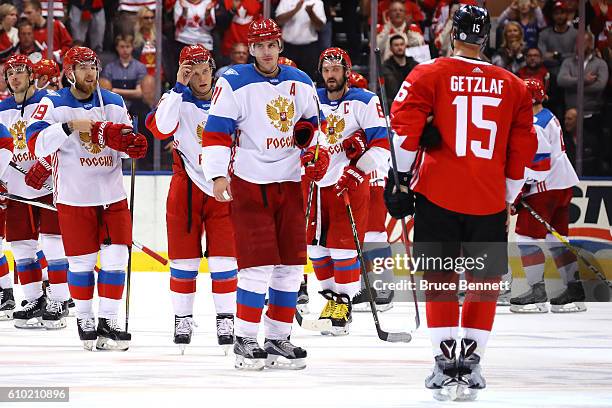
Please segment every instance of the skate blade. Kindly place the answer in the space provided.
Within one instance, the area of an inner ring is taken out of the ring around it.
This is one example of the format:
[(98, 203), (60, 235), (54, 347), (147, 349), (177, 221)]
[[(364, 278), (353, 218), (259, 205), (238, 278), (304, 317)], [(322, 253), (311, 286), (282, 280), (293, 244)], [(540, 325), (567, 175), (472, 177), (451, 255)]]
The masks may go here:
[(229, 345), (220, 345), (221, 348), (224, 354), (224, 356), (228, 356), (229, 355), (229, 351), (231, 347), (231, 345), (227, 344)]
[(332, 324), (331, 320), (327, 319), (308, 320), (304, 319), (302, 323), (301, 327), (307, 330), (323, 332), (331, 332)]
[(289, 359), (285, 357), (277, 355), (273, 355), (269, 354), (265, 362), (265, 367), (270, 369), (291, 370), (300, 370), (306, 368), (306, 361), (304, 358), (294, 359)]
[(353, 304), (352, 307), (352, 312), (363, 313), (372, 311), (369, 303), (368, 302), (364, 302), (364, 303)]
[(236, 355), (235, 365), (234, 365), (236, 369), (240, 370), (249, 371), (259, 371), (263, 370), (266, 365), (266, 359), (249, 359), (244, 357), (240, 355)]
[(184, 355), (185, 354), (186, 344), (181, 344), (177, 345), (179, 346), (180, 355)]
[(508, 294), (501, 294), (498, 298), (497, 302), (497, 306), (511, 306), (510, 299), (510, 295)]
[(94, 344), (94, 340), (83, 340), (83, 348), (88, 351), (93, 351)]
[(521, 305), (511, 305), (509, 310), (514, 313), (524, 314), (528, 314), (547, 313), (548, 309), (546, 303), (535, 303), (537, 304)]
[(332, 327), (332, 328), (329, 334), (331, 334), (333, 336), (337, 336), (339, 337), (348, 335), (350, 331), (350, 328), (348, 324), (344, 327)]
[(15, 319), (14, 322), (14, 326), (19, 329), (40, 329), (44, 328), (44, 325), (42, 321), (42, 317), (37, 317), (28, 320), (20, 319)]
[(13, 315), (14, 311), (12, 310), (5, 310), (7, 311), (3, 311), (0, 315), (0, 321), (6, 321), (13, 320)]
[(385, 304), (376, 304), (377, 311), (383, 313), (381, 312), (385, 312), (393, 308), (393, 303), (389, 303)]
[(61, 319), (57, 321), (47, 320), (43, 320), (43, 322), (45, 329), (50, 330), (57, 330), (62, 329), (67, 327), (66, 319), (65, 318), (61, 318)]
[(475, 388), (471, 388), (465, 385), (459, 385), (457, 386), (456, 395), (455, 401), (472, 401), (476, 400), (478, 395), (479, 389)]
[(574, 302), (563, 305), (551, 305), (551, 312), (556, 313), (572, 313), (585, 312), (587, 309), (584, 302)]
[(98, 337), (96, 345), (96, 349), (102, 351), (124, 351), (128, 350), (129, 346), (129, 341), (121, 341), (119, 340), (115, 341), (108, 338), (102, 337)]
[(302, 315), (306, 315), (310, 313), (308, 306), (309, 305), (305, 303), (303, 304), (297, 304), (296, 307), (297, 311)]

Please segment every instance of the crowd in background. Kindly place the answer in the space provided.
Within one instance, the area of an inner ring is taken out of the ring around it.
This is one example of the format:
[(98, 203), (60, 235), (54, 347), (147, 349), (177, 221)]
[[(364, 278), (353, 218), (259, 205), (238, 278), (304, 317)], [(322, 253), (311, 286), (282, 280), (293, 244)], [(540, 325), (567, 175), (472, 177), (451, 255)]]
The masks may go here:
[[(161, 35), (162, 53), (162, 90), (169, 89), (175, 84), (179, 51), (186, 45), (200, 43), (213, 52), (220, 71), (231, 65), (251, 62), (246, 39), (249, 24), (263, 14), (263, 2), (259, 0), (163, 0), (163, 10), (155, 10), (155, 0), (54, 0), (53, 57), (61, 65), (63, 54), (73, 45), (86, 45), (98, 53), (102, 62), (100, 85), (123, 96), (130, 112), (142, 122), (155, 103), (156, 38)], [(562, 122), (566, 147), (571, 160), (575, 160), (576, 141), (578, 61), (576, 55), (578, 42), (583, 41), (585, 50), (583, 156), (583, 176), (612, 176), (612, 0), (587, 0), (585, 18), (587, 32), (584, 38), (578, 38), (578, 0), (511, 0), (501, 14), (494, 16), (490, 40), (483, 50), (483, 58), (523, 78), (536, 77), (546, 85), (548, 100), (545, 104)], [(369, 67), (370, 0), (272, 0), (272, 15), (283, 28), (284, 54), (317, 82), (317, 64), (319, 53), (327, 47), (338, 46), (347, 49), (356, 71), (368, 77)], [(382, 50), (385, 81), (390, 104), (407, 74), (418, 64), (433, 57), (451, 55), (450, 34), (453, 14), (460, 3), (482, 4), (484, 0), (379, 0), (377, 14), (376, 45)], [(0, 4), (0, 64), (13, 53), (21, 53), (36, 59), (47, 56), (47, 2), (12, 0)], [(170, 169), (172, 142), (164, 142), (160, 150), (162, 170)], [(153, 151), (139, 163), (139, 169), (153, 169)], [(10, 95), (2, 74), (0, 78), (0, 100)], [(156, 12), (162, 12), (162, 31), (155, 31)], [(139, 130), (147, 133), (143, 125)]]

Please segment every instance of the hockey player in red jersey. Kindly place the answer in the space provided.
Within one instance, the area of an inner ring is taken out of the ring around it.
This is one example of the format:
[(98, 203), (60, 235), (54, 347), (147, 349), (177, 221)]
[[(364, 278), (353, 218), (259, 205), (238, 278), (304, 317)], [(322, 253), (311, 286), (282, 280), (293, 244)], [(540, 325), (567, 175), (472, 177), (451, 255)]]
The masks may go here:
[[(461, 6), (453, 17), (452, 41), (455, 56), (420, 64), (406, 78), (392, 106), (392, 125), (397, 134), (394, 140), (401, 186), (395, 186), (393, 175), (388, 178), (386, 189), (386, 203), (390, 213), (397, 218), (406, 216), (414, 210), (414, 256), (426, 261), (424, 278), (431, 286), (425, 291), (427, 320), (435, 358), (433, 373), (426, 379), (425, 384), (437, 399), (473, 399), (486, 385), (480, 365), (494, 320), (500, 276), (507, 272), (507, 228), (508, 210), (523, 186), (525, 169), (531, 162), (536, 152), (537, 142), (533, 129), (531, 108), (524, 83), (512, 74), (480, 59), (481, 48), (486, 41), (490, 30), (490, 20), (486, 9), (473, 6)], [(472, 258), (471, 268), (465, 268), (467, 281), (481, 286), (468, 288), (461, 312), (463, 335), (458, 344), (460, 310), (457, 296), (460, 256)], [(420, 142), (438, 135), (441, 140), (434, 146), (419, 149)], [(457, 260), (442, 266), (438, 260), (446, 258)], [(434, 117), (431, 124), (425, 125), (430, 114)], [(444, 283), (449, 290), (437, 290)], [(409, 188), (415, 193), (415, 204)]]
[[(49, 329), (57, 329), (65, 327), (68, 310), (67, 260), (65, 255), (56, 212), (11, 200), (7, 203), (6, 238), (10, 242), (26, 303), (22, 309), (14, 313), (15, 326), (19, 328), (30, 328), (45, 327)], [(14, 55), (9, 58), (5, 65), (5, 78), (13, 96), (0, 103), (0, 119), (9, 129), (13, 136), (14, 143), (12, 160), (20, 169), (8, 168), (3, 178), (6, 182), (9, 193), (31, 199), (37, 199), (48, 204), (53, 202), (52, 194), (44, 185), (51, 173), (50, 157), (42, 157), (38, 159), (29, 151), (26, 142), (26, 125), (41, 99), (48, 94), (45, 90), (38, 90), (33, 86), (34, 68), (30, 60), (24, 55)], [(46, 266), (51, 289), (48, 299), (44, 296), (43, 279), (47, 280), (43, 275), (43, 270)], [(38, 248), (40, 237), (40, 245), (46, 254), (48, 265), (43, 264)]]
[[(569, 232), (569, 206), (572, 196), (572, 188), (579, 180), (566, 154), (561, 126), (556, 117), (547, 109), (541, 106), (546, 97), (543, 83), (536, 79), (524, 79), (533, 105), (534, 126), (538, 134), (538, 151), (533, 162), (526, 171), (527, 183), (523, 191), (522, 198), (563, 236), (567, 236)], [(525, 293), (510, 299), (510, 311), (520, 313), (544, 313), (548, 311), (546, 303), (548, 299), (544, 282), (545, 256), (541, 246), (544, 241), (549, 249), (566, 287), (565, 291), (550, 300), (551, 312), (579, 312), (587, 310), (584, 303), (585, 295), (582, 284), (578, 277), (578, 266), (576, 257), (538, 221), (529, 212), (519, 201), (517, 205), (517, 216), (516, 232), (524, 270), (530, 289)]]
[[(37, 157), (52, 155), (53, 177), (55, 184), (54, 197), (69, 264), (68, 281), (71, 295), (75, 301), (78, 333), (86, 349), (90, 350), (97, 338), (96, 348), (104, 350), (127, 350), (131, 335), (118, 327), (117, 316), (122, 297), (128, 258), (128, 247), (132, 241), (132, 227), (122, 178), (121, 161), (125, 157), (140, 158), (146, 154), (147, 142), (143, 135), (133, 133), (126, 107), (121, 96), (98, 88), (99, 62), (96, 54), (87, 47), (73, 47), (65, 54), (64, 71), (71, 87), (47, 94), (40, 102), (30, 119), (27, 130), (28, 146)], [(94, 271), (99, 254), (101, 269), (98, 275), (99, 316), (97, 328), (93, 309)]]
[[(211, 107), (202, 142), (202, 164), (206, 178), (214, 181), (213, 192), (218, 201), (231, 201), (231, 218), (235, 229), (238, 270), (237, 308), (234, 351), (236, 355), (235, 368), (242, 369), (283, 368), (299, 369), (305, 367), (306, 350), (293, 345), (289, 340), (303, 268), (306, 263), (306, 249), (305, 218), (300, 180), (300, 163), (305, 166), (306, 177), (316, 181), (324, 177), (329, 161), (329, 154), (324, 146), (318, 146), (315, 136), (319, 121), (315, 90), (311, 79), (299, 69), (278, 64), (278, 56), (282, 49), (281, 30), (273, 19), (254, 21), (249, 28), (248, 40), (250, 53), (255, 57), (255, 64), (235, 65), (226, 71), (216, 83)], [(269, 294), (268, 308), (264, 318), (265, 341), (263, 350), (256, 340), (267, 290)]]
[[(206, 256), (211, 275), (213, 296), (216, 312), (218, 344), (228, 348), (233, 344), (233, 328), (236, 302), (237, 269), (233, 228), (229, 217), (230, 203), (217, 201), (213, 196), (213, 183), (206, 180), (201, 165), (201, 140), (208, 116), (214, 83), (215, 62), (210, 53), (202, 44), (184, 47), (180, 54), (177, 82), (173, 89), (164, 94), (156, 108), (147, 118), (147, 126), (156, 138), (163, 139), (174, 137), (173, 163), (173, 174), (166, 206), (166, 216), (170, 265), (170, 287), (175, 316), (174, 342), (183, 348), (190, 343), (194, 324), (193, 309), (198, 271), (202, 255)], [(206, 233), (206, 250), (202, 251), (202, 236)]]
[[(360, 279), (360, 262), (358, 258), (350, 223), (347, 217), (345, 205), (341, 198), (344, 191), (348, 191), (360, 241), (363, 242), (367, 226), (370, 199), (369, 174), (388, 161), (388, 142), (384, 118), (378, 97), (368, 90), (349, 87), (348, 79), (353, 65), (346, 51), (334, 47), (324, 50), (320, 55), (318, 69), (324, 81), (324, 88), (318, 88), (318, 95), (327, 124), (324, 134), (330, 151), (330, 164), (326, 175), (316, 183), (314, 198), (310, 209), (307, 235), (308, 251), (314, 270), (323, 290), (321, 294), (328, 300), (319, 319), (329, 319), (332, 325), (323, 329), (322, 334), (348, 335), (352, 316), (352, 299), (361, 290)], [(310, 186), (310, 180), (306, 178), (303, 189), (306, 195)]]

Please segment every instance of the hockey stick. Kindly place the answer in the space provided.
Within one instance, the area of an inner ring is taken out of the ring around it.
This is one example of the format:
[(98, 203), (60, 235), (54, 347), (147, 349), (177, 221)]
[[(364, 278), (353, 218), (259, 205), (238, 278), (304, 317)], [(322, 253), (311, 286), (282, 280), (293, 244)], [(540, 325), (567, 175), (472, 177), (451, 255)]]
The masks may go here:
[[(128, 332), (129, 320), (129, 315), (130, 295), (131, 283), (132, 261), (132, 244), (128, 248), (128, 260), (126, 281), (126, 300), (125, 331)], [(130, 190), (130, 201), (129, 206), (131, 225), (133, 231), (134, 213), (135, 187), (136, 158), (131, 158)], [(133, 130), (137, 132), (138, 121), (136, 116), (133, 120)], [(100, 100), (101, 104), (102, 100)]]
[(576, 257), (581, 259), (590, 271), (594, 273), (598, 278), (605, 282), (610, 289), (612, 289), (612, 282), (608, 281), (605, 275), (596, 267), (582, 254), (582, 250), (575, 247), (562, 235), (556, 231), (552, 225), (551, 225), (530, 206), (525, 200), (521, 200), (521, 204), (526, 208), (535, 219), (539, 222)]
[[(376, 56), (376, 63), (378, 74), (378, 84), (381, 96), (381, 102), (387, 130), (387, 136), (389, 143), (393, 174), (395, 186), (399, 189), (400, 183), (399, 181), (397, 160), (394, 146), (392, 136), (389, 116), (389, 112), (387, 104), (386, 91), (384, 85), (384, 80), (382, 72), (381, 52), (379, 48), (376, 48), (375, 52)], [(418, 303), (417, 299), (416, 288), (413, 271), (411, 271), (410, 276), (415, 312), (415, 327), (412, 332), (416, 331), (420, 326), (420, 316)], [(401, 221), (403, 241), (406, 248), (407, 253), (409, 253), (408, 242), (409, 239), (406, 220), (402, 217)]]
[[(345, 189), (343, 192), (343, 197), (352, 231), (352, 233), (360, 264), (361, 274), (364, 280), (366, 288), (371, 288), (361, 245), (358, 235), (348, 193)], [(368, 298), (377, 332), (379, 338), (384, 341), (393, 342), (400, 342), (407, 343), (412, 340), (411, 334), (406, 332), (390, 332), (384, 331), (381, 327), (375, 302), (368, 289)]]
[[(27, 175), (27, 171), (25, 169), (14, 162), (10, 160), (9, 165), (9, 166), (13, 168), (24, 175), (24, 176)], [(48, 191), (53, 192), (53, 188), (45, 182), (44, 184), (43, 182), (43, 187), (48, 190)]]

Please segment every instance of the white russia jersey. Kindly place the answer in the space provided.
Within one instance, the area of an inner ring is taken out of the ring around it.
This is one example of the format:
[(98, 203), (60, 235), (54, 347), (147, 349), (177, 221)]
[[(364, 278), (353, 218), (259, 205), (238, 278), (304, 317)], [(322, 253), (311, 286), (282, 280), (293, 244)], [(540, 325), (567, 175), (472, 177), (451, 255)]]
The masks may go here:
[[(371, 155), (370, 149), (378, 150), (381, 143), (387, 140), (384, 116), (378, 96), (367, 90), (359, 88), (349, 88), (343, 97), (338, 100), (329, 100), (327, 92), (323, 87), (317, 90), (321, 104), (321, 108), (326, 118), (326, 125), (325, 130), (321, 135), (326, 138), (325, 143), (329, 147), (330, 161), (329, 167), (325, 175), (317, 184), (321, 187), (325, 187), (335, 184), (342, 174), (344, 169), (350, 162), (341, 143), (359, 130), (363, 130), (366, 135), (366, 145), (368, 149), (365, 154)], [(378, 157), (372, 158), (380, 164), (387, 160)], [(377, 169), (379, 165), (374, 168), (362, 169), (367, 173)], [(357, 167), (361, 168), (358, 161)]]
[(103, 110), (96, 91), (91, 99), (85, 101), (77, 100), (72, 94), (69, 88), (63, 88), (56, 92), (51, 92), (40, 101), (39, 106), (30, 119), (27, 130), (28, 141), (35, 136), (35, 153), (37, 157), (52, 155), (52, 163), (55, 188), (55, 202), (75, 206), (95, 206), (112, 204), (127, 198), (123, 185), (122, 161), (127, 155), (105, 146), (101, 146), (94, 142), (90, 133), (84, 132), (73, 132), (67, 136), (61, 125), (75, 119), (89, 119), (93, 121), (105, 120), (115, 123), (131, 124), (123, 99), (115, 93), (102, 89)]
[(214, 196), (212, 192), (212, 182), (206, 180), (202, 167), (202, 138), (210, 107), (210, 101), (200, 100), (194, 97), (189, 88), (177, 83), (174, 89), (167, 92), (163, 95), (157, 107), (147, 118), (147, 126), (157, 138), (164, 139), (174, 135), (174, 146), (182, 160), (186, 171), (190, 179), (204, 192), (210, 196)]
[(215, 177), (228, 175), (230, 158), (233, 154), (233, 173), (245, 180), (253, 183), (260, 184), (289, 181), (298, 182), (301, 174), (300, 149), (294, 145), (293, 132), (294, 124), (301, 119), (307, 120), (317, 128), (317, 114), (316, 91), (310, 78), (303, 72), (295, 68), (281, 65), (279, 74), (275, 77), (269, 78), (259, 74), (251, 63), (230, 67), (216, 83), (209, 116), (203, 139), (203, 161), (204, 173), (209, 180)]
[(532, 185), (527, 195), (549, 190), (559, 190), (569, 188), (578, 184), (579, 180), (571, 163), (565, 152), (565, 148), (561, 126), (558, 120), (550, 110), (545, 108), (534, 116), (534, 126), (537, 132), (543, 134), (550, 146), (550, 171), (546, 176), (544, 180)]
[[(4, 124), (8, 129), (13, 138), (13, 156), (12, 161), (27, 171), (33, 166), (37, 159), (35, 155), (29, 151), (26, 141), (26, 129), (28, 120), (37, 107), (39, 102), (48, 92), (44, 90), (38, 90), (23, 104), (17, 104), (13, 96), (1, 102), (0, 103), (0, 123)], [(44, 196), (52, 193), (45, 188), (37, 190), (25, 184), (25, 175), (10, 166), (3, 175), (2, 178), (7, 184), (8, 191), (13, 194), (32, 199)], [(51, 185), (51, 178), (46, 182)]]

